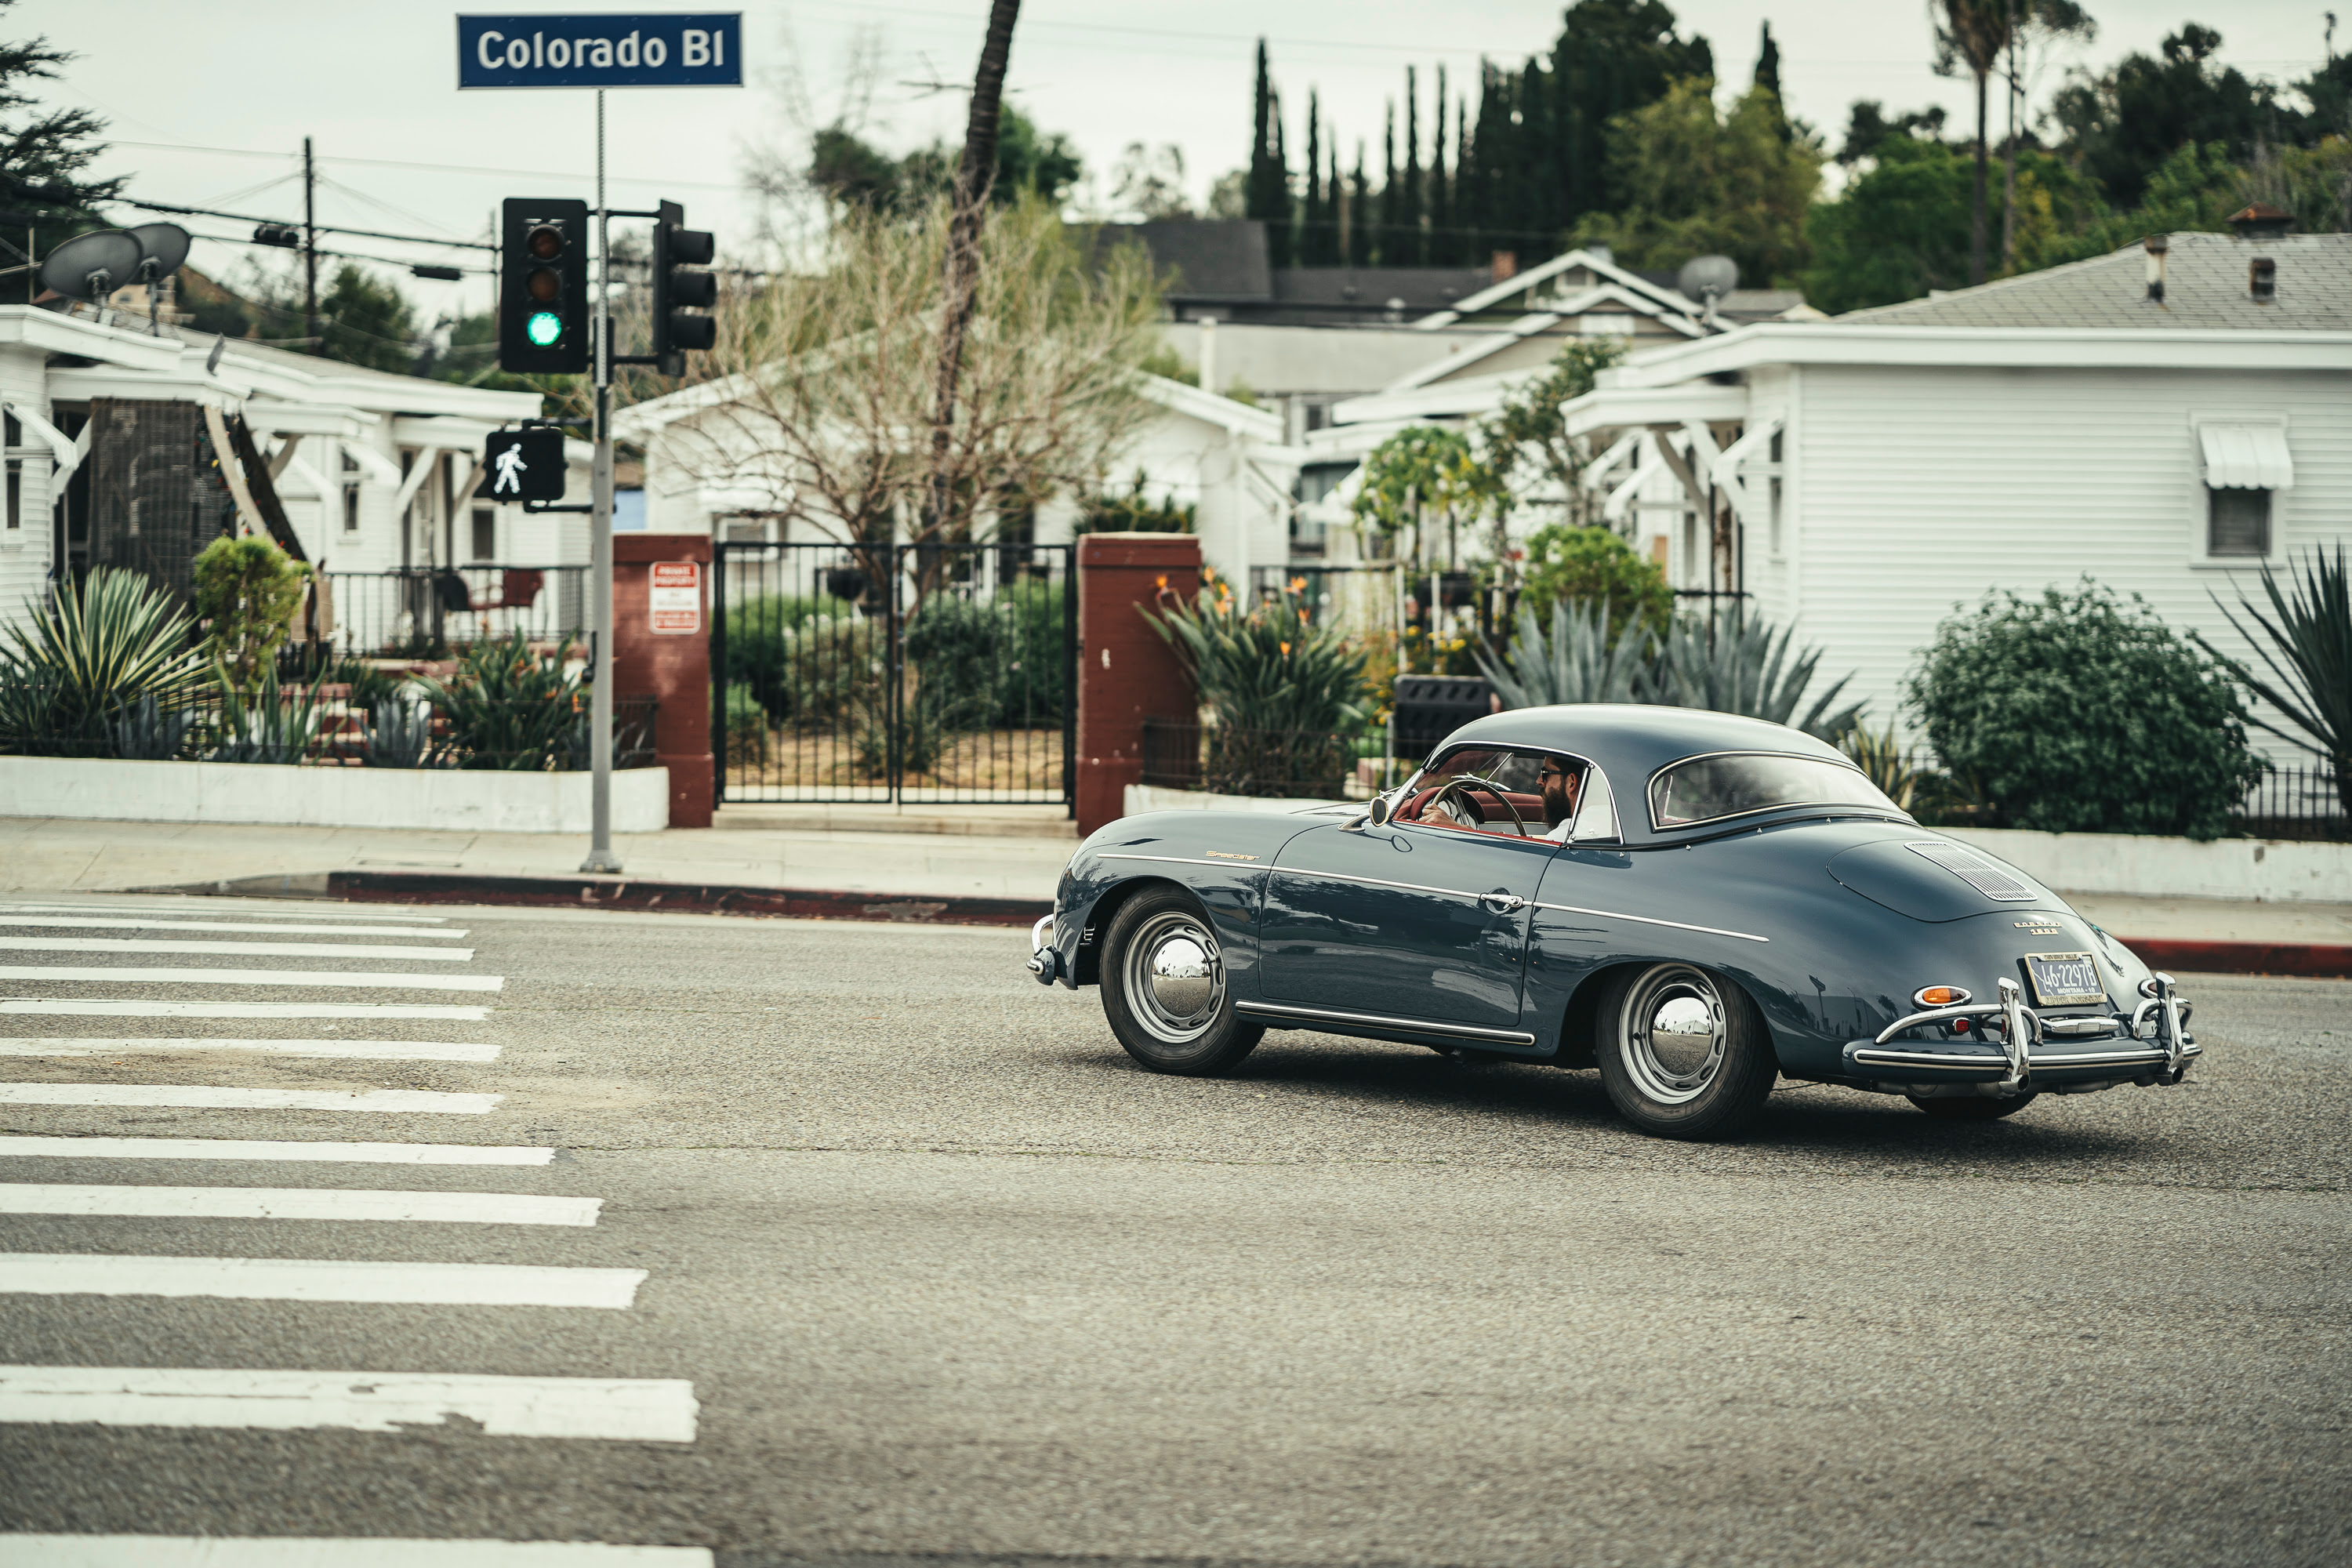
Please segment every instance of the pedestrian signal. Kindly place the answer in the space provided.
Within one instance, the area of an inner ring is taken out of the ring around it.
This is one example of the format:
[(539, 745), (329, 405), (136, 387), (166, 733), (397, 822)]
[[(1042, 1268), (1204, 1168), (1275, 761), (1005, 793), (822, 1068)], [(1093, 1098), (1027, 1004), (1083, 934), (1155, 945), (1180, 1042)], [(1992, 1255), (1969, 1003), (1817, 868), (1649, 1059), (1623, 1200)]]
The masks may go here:
[(560, 501), (565, 491), (567, 479), (563, 433), (557, 429), (529, 429), (517, 432), (494, 432), (487, 437), (484, 454), (485, 479), (478, 493), (496, 502)]
[(576, 374), (588, 370), (592, 347), (588, 276), (588, 209), (584, 201), (559, 199), (508, 198), (503, 205), (499, 325), (499, 368), (515, 374)]

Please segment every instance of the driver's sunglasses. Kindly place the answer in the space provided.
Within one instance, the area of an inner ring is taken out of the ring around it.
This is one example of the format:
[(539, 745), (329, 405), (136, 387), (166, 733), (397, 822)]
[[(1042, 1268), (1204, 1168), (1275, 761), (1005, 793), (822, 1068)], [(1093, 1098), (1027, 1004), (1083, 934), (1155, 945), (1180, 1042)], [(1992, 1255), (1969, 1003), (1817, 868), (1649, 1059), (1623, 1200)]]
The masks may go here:
[(1548, 782), (1553, 779), (1566, 779), (1569, 775), (1566, 770), (1551, 765), (1546, 765), (1538, 771), (1538, 782)]

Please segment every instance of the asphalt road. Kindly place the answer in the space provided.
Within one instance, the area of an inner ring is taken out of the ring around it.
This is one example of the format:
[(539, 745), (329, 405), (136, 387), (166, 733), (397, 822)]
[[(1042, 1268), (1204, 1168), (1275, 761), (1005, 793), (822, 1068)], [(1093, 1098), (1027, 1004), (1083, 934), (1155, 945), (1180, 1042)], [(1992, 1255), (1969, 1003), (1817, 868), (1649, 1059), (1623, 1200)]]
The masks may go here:
[[(1594, 1073), (1459, 1064), (1411, 1048), (1278, 1033), (1225, 1081), (1156, 1079), (1118, 1052), (1095, 996), (1035, 987), (1021, 932), (518, 910), (436, 910), (471, 959), (15, 950), (26, 939), (398, 944), (404, 937), (0, 927), (0, 1021), (6, 1084), (366, 1091), (501, 1096), (489, 1110), (293, 1110), (212, 1105), (24, 1103), (82, 1089), (0, 1089), (0, 1134), (551, 1147), (545, 1164), (500, 1166), (81, 1157), (0, 1143), (0, 1183), (92, 1187), (369, 1189), (602, 1199), (593, 1225), (0, 1213), (0, 1530), (38, 1532), (570, 1541), (715, 1547), (719, 1564), (1181, 1561), (1276, 1564), (2343, 1563), (2352, 1560), (2351, 985), (2200, 976), (2189, 984), (2207, 1055), (2185, 1087), (2053, 1100), (1986, 1127), (1935, 1124), (1900, 1100), (1789, 1085), (1746, 1142), (1698, 1147), (1640, 1139), (1613, 1119)], [(31, 1367), (690, 1381), (691, 1441), (514, 1435), (463, 1415), (365, 1430), (120, 1424), (121, 1399), (29, 1408), (5, 1381)], [(139, 1294), (172, 1257), (645, 1271), (624, 1308), (337, 1302)], [(482, 1005), (483, 1019), (184, 1017), (30, 1011), (76, 998)], [(53, 965), (500, 976), (496, 993), (39, 977)], [(185, 1037), (496, 1046), (488, 1061), (323, 1058), (136, 1043)], [(28, 1294), (22, 1254), (121, 1257), (126, 1294)], [(236, 921), (320, 926), (347, 911), (311, 905)]]

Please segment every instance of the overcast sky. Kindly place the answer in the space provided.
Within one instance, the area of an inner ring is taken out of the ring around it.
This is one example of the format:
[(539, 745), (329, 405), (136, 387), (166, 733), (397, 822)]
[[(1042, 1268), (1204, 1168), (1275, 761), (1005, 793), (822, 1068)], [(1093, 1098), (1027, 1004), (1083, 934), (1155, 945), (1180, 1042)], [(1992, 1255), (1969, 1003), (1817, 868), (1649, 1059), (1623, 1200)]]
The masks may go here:
[[(299, 151), (313, 137), (320, 166), (319, 221), (421, 236), (480, 237), (505, 195), (587, 195), (594, 163), (592, 92), (457, 90), (454, 12), (406, 0), (233, 0), (199, 9), (161, 0), (24, 0), (6, 17), (16, 36), (37, 31), (78, 54), (54, 98), (104, 114), (116, 144), (100, 171), (131, 174), (130, 195), (281, 219), (301, 217)], [(1195, 195), (1247, 155), (1254, 39), (1266, 34), (1297, 162), (1308, 89), (1316, 89), (1349, 158), (1362, 137), (1377, 166), (1383, 101), (1402, 94), (1404, 66), (1447, 67), (1455, 94), (1474, 89), (1479, 57), (1512, 61), (1548, 48), (1559, 31), (1559, 0), (1205, 0), (1157, 7), (1029, 0), (1015, 35), (1009, 86), (1033, 120), (1070, 135), (1093, 170), (1106, 169), (1129, 142), (1178, 145)], [(820, 123), (842, 112), (844, 79), (862, 33), (880, 49), (866, 133), (894, 150), (961, 134), (962, 97), (919, 84), (970, 80), (987, 8), (980, 0), (797, 0), (746, 8), (746, 89), (617, 90), (608, 97), (608, 167), (615, 206), (679, 199), (695, 224), (717, 228), (723, 258), (750, 258), (756, 211), (740, 185), (748, 148), (790, 143), (795, 133), (776, 83), (795, 64)], [(1958, 125), (1972, 114), (1967, 84), (1934, 76), (1927, 5), (1897, 0), (1686, 0), (1675, 5), (1685, 29), (1709, 37), (1726, 86), (1748, 82), (1766, 18), (1779, 41), (1788, 107), (1836, 141), (1853, 99), (1877, 98), (1893, 109), (1944, 104)], [(2100, 37), (2044, 73), (2042, 97), (2074, 63), (2100, 68), (2196, 18), (2223, 33), (2222, 58), (2252, 75), (2296, 80), (2321, 64), (2324, 5), (2294, 0), (2088, 0)], [(411, 285), (430, 313), (483, 307), (486, 280)], [(405, 260), (476, 260), (461, 253), (345, 239), (342, 248)], [(194, 265), (231, 280), (250, 246), (202, 243)], [(573, 4), (541, 13), (628, 12), (644, 6)], [(189, 220), (201, 234), (249, 234), (226, 220)]]

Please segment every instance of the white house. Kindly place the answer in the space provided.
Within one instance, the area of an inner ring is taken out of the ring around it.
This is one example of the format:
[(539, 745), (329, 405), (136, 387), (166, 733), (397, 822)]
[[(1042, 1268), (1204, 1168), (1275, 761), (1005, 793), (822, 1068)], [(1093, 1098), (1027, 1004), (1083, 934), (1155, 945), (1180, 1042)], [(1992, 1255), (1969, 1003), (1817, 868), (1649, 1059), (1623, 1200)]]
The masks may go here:
[[(474, 564), (568, 565), (587, 561), (586, 521), (574, 514), (525, 514), (518, 505), (493, 505), (477, 493), (478, 458), (488, 432), (541, 412), (538, 394), (495, 391), (391, 374), (171, 328), (152, 335), (145, 320), (107, 311), (0, 305), (0, 399), (6, 416), (6, 510), (0, 531), (0, 622), (16, 616), (57, 576), (121, 553), (110, 528), (153, 529), (156, 509), (187, 492), (187, 454), (168, 444), (140, 448), (117, 472), (93, 458), (93, 407), (183, 409), (158, 427), (198, 432), (226, 413), (243, 416), (294, 532), (312, 562), (335, 574)], [(589, 447), (568, 443), (572, 494), (585, 499)]]
[(1607, 447), (1587, 480), (1682, 586), (1744, 592), (1759, 611), (1824, 649), (1824, 671), (1851, 672), (1874, 723), (1901, 718), (1903, 686), (1939, 620), (1996, 588), (2031, 595), (2086, 577), (2144, 598), (2168, 622), (2236, 654), (2247, 651), (2213, 601), (2259, 594), (2259, 569), (2352, 538), (2352, 235), (2277, 236), (2251, 222), (2242, 235), (2173, 234), (2098, 258), (1920, 300), (1816, 321), (1766, 321), (1637, 355), (1567, 407), (1568, 426)]

